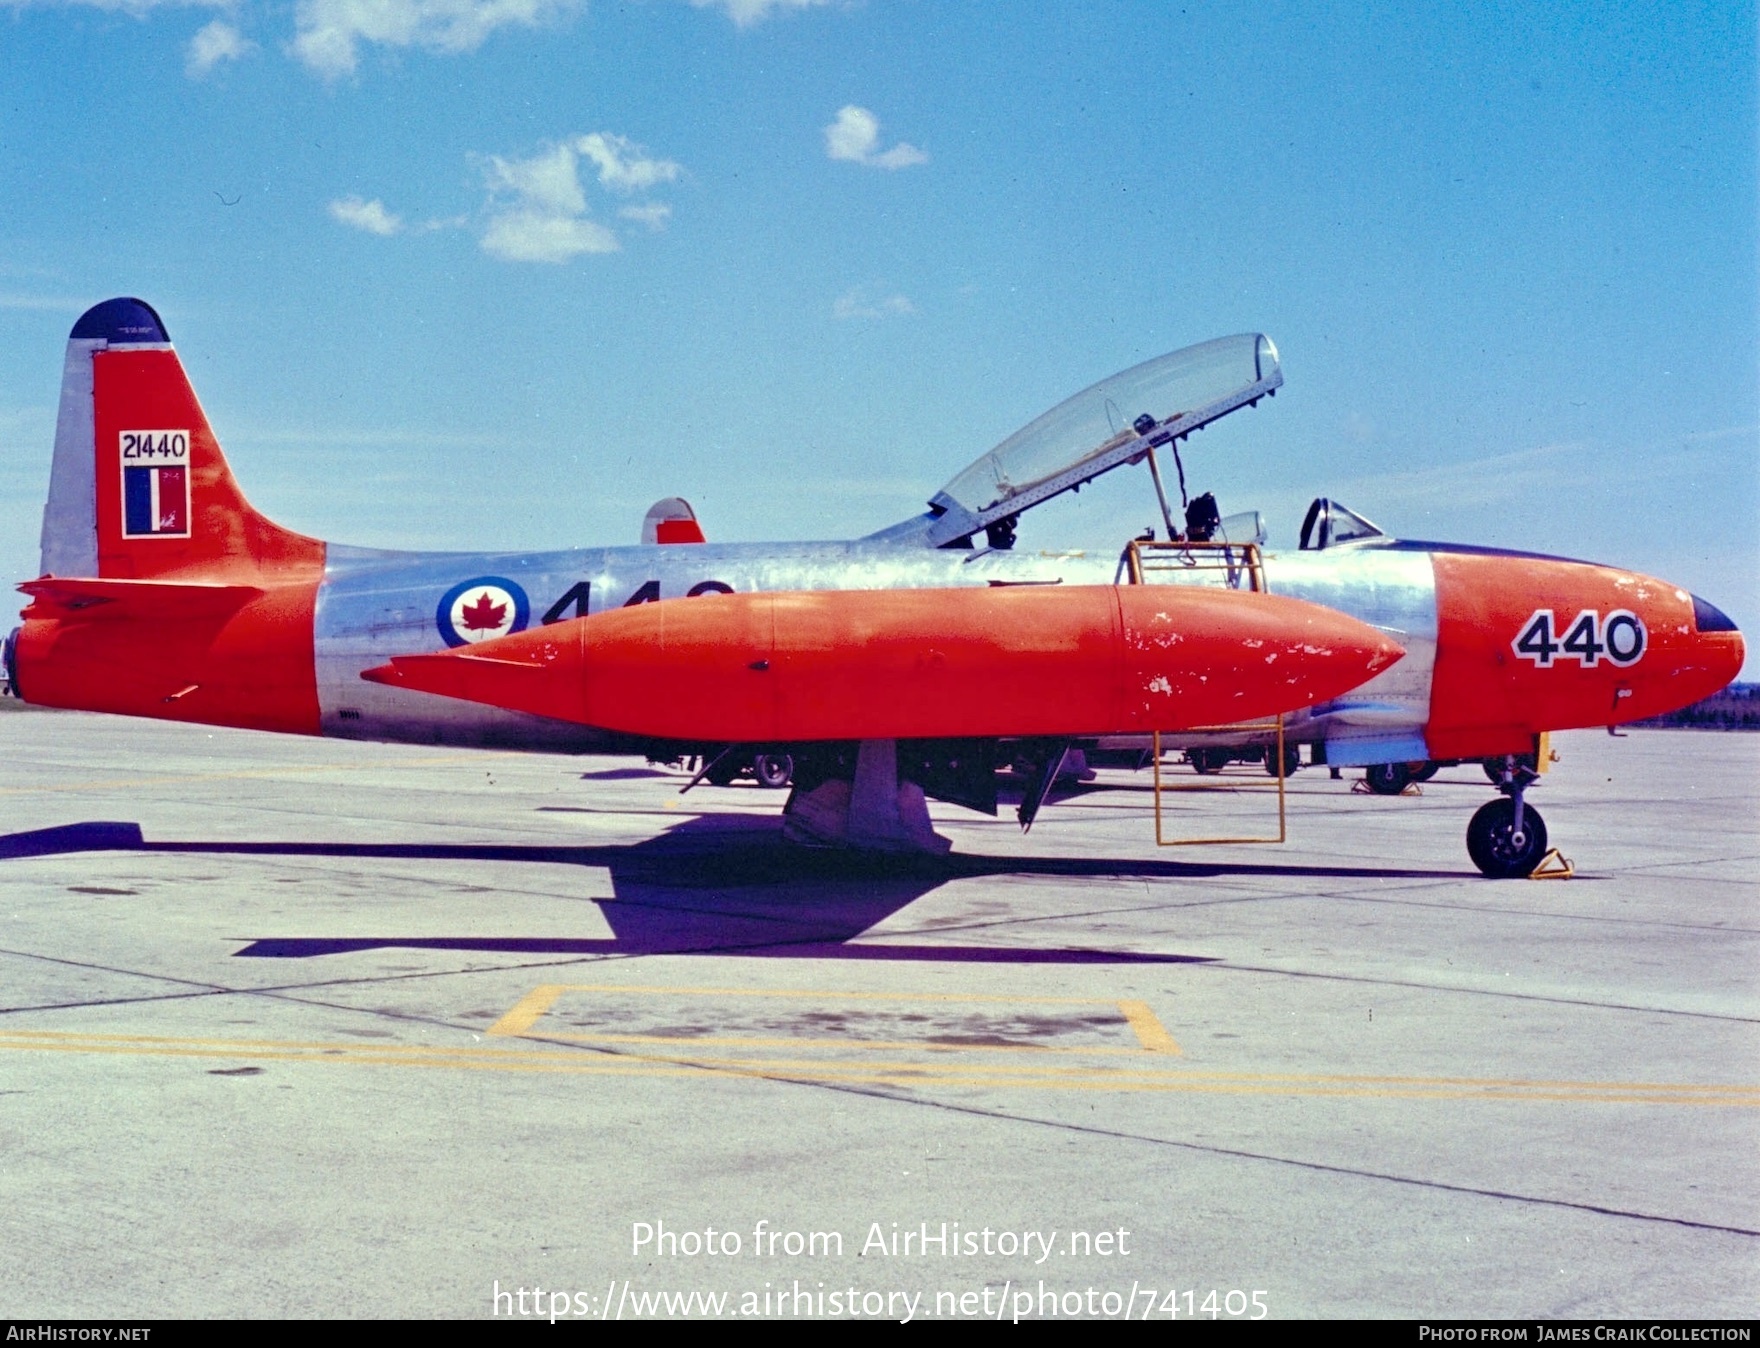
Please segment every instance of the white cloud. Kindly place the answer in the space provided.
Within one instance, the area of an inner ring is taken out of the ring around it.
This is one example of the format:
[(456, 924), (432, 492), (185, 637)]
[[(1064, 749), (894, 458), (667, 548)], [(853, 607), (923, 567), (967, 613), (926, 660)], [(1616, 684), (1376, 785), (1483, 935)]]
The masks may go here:
[(361, 41), (393, 47), (417, 46), (427, 50), (452, 54), (474, 51), (497, 29), (508, 25), (535, 26), (575, 9), (576, 0), (298, 0), (295, 11), (296, 34), (292, 46), (293, 53), (316, 73), (331, 79), (355, 72)]
[(801, 10), (826, 4), (829, 0), (690, 0), (693, 6), (699, 8), (722, 8), (735, 25), (742, 28), (751, 26), (769, 17), (773, 12), (787, 10)]
[(605, 253), (619, 250), (618, 240), (610, 230), (588, 219), (520, 207), (507, 210), (492, 217), (481, 239), (482, 250), (507, 261), (563, 263), (582, 253)]
[(928, 154), (905, 142), (901, 142), (891, 149), (866, 160), (872, 166), (892, 170), (918, 165), (928, 161)]
[(881, 124), (871, 111), (856, 105), (847, 105), (838, 111), (835, 121), (824, 128), (827, 153), (831, 159), (854, 162), (883, 169), (896, 170), (928, 162), (927, 154), (906, 142), (900, 142), (885, 152), (877, 152)]
[(879, 137), (879, 121), (871, 112), (856, 105), (846, 105), (839, 112), (835, 121), (824, 129), (828, 156), (834, 160), (863, 162), (873, 151)]
[(329, 202), (329, 214), (340, 223), (383, 237), (400, 233), (404, 227), (401, 217), (388, 211), (379, 199), (366, 201), (356, 195)]
[(651, 230), (656, 231), (663, 229), (671, 214), (671, 206), (660, 203), (646, 203), (622, 207), (618, 213), (620, 217), (642, 224)]
[[(621, 194), (676, 180), (684, 170), (675, 162), (647, 157), (641, 147), (614, 133), (596, 132), (551, 144), (524, 158), (487, 155), (476, 159), (487, 195), (478, 239), (483, 251), (504, 261), (564, 264), (580, 255), (616, 252), (622, 246), (616, 231), (592, 218), (580, 171), (583, 155), (597, 170), (600, 183)], [(351, 196), (331, 201), (328, 212), (339, 222), (377, 235), (420, 234), (470, 226), (472, 217), (433, 218), (421, 223), (407, 223), (378, 200)], [(642, 201), (622, 206), (617, 215), (654, 232), (664, 228), (672, 209), (662, 202)]]
[[(684, 171), (676, 162), (648, 157), (643, 148), (615, 133), (595, 132), (559, 143), (527, 159), (488, 158), (485, 174), (492, 210), (480, 244), (486, 252), (507, 261), (564, 263), (581, 254), (615, 252), (621, 247), (616, 232), (588, 217), (588, 204), (579, 173), (582, 156), (596, 169), (600, 185), (620, 194), (647, 189), (676, 180)], [(618, 214), (655, 231), (663, 227), (671, 212), (664, 203), (644, 202), (624, 207)]]
[(902, 294), (880, 295), (868, 287), (858, 285), (837, 298), (833, 306), (833, 316), (840, 320), (867, 319), (914, 315), (917, 311), (910, 299)]
[(681, 166), (673, 161), (645, 157), (644, 148), (621, 136), (597, 131), (578, 139), (574, 148), (597, 166), (601, 185), (622, 192), (645, 191), (661, 183), (675, 181), (682, 172)]
[(524, 209), (561, 216), (580, 215), (586, 211), (586, 201), (578, 177), (575, 151), (569, 144), (558, 144), (549, 151), (525, 160), (507, 160), (497, 156), (490, 156), (487, 177), (491, 192), (515, 194)]
[(239, 59), (255, 49), (256, 44), (243, 36), (235, 26), (221, 19), (215, 19), (197, 32), (188, 45), (186, 59), (186, 74), (192, 78), (202, 78), (222, 61)]

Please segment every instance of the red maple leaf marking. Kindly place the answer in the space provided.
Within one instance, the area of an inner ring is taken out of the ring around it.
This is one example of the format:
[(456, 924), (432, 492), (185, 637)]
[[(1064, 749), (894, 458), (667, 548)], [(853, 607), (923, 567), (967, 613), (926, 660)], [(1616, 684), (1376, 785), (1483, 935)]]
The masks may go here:
[(506, 604), (493, 604), (489, 591), (484, 591), (473, 604), (465, 605), (460, 612), (463, 628), (472, 631), (484, 631), (497, 629), (503, 625), (507, 609)]

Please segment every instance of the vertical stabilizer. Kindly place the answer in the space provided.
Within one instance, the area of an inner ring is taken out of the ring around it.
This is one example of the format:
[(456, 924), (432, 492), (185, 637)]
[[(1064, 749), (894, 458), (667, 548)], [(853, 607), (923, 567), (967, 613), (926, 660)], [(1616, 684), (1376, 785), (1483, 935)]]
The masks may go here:
[(91, 308), (74, 326), (67, 347), (50, 485), (42, 532), (42, 572), (57, 576), (247, 580), (315, 578), (323, 570), (324, 544), (276, 525), (251, 507), (236, 483), (158, 315), (141, 300), (118, 297)]

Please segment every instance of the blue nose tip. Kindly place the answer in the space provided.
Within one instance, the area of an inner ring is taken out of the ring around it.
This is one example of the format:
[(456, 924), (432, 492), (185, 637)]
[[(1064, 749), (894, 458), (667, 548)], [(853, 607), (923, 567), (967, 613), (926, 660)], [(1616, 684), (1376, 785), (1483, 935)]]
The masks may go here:
[(1738, 630), (1733, 621), (1721, 611), (1695, 594), (1692, 598), (1696, 630), (1700, 633), (1721, 632), (1734, 632)]

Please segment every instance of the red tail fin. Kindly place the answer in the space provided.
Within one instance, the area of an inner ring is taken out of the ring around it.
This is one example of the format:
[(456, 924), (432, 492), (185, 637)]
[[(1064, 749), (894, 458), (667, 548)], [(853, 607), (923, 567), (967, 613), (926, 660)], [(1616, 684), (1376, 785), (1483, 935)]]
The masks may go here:
[(113, 299), (91, 309), (75, 324), (68, 345), (49, 501), (43, 522), (44, 573), (121, 578), (176, 578), (238, 581), (315, 579), (323, 572), (324, 543), (282, 528), (254, 510), (239, 489), (157, 313), (138, 299)]
[(44, 577), (21, 586), (33, 598), (11, 654), (20, 694), (42, 704), (273, 730), (317, 733), (320, 725), (314, 659), (314, 612), (325, 561), (325, 544), (279, 527), (253, 509), (239, 490), (156, 313), (139, 300), (113, 299), (91, 309), (76, 323), (68, 343), (49, 495), (42, 532)]

